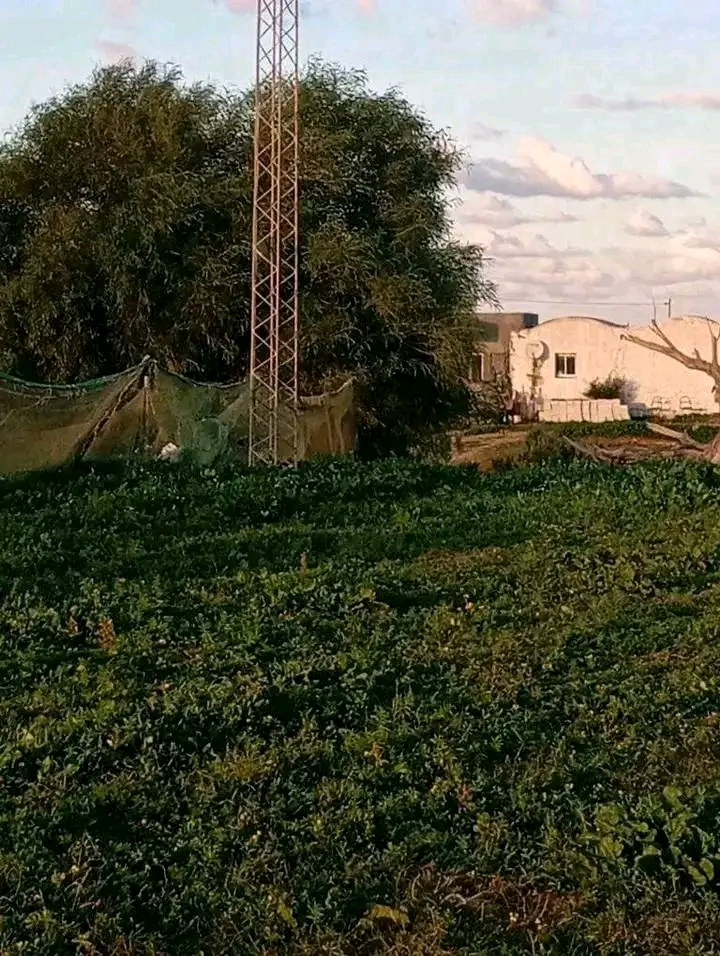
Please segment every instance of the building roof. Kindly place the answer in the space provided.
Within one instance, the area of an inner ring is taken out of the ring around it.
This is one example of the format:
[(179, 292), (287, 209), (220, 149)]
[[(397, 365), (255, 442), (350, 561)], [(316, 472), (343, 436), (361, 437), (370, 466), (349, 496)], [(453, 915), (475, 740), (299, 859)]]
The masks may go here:
[(630, 327), (628, 323), (616, 323), (609, 320), (591, 316), (570, 315), (555, 317), (541, 322), (537, 328), (541, 329), (542, 327), (555, 322), (571, 320), (590, 321), (599, 323), (609, 327), (622, 329)]

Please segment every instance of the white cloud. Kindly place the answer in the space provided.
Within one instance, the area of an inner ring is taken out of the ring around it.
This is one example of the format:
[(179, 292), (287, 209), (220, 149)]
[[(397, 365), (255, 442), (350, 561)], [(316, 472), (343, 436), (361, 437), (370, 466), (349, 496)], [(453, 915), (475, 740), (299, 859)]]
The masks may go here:
[[(255, 14), (257, 10), (257, 0), (213, 0), (214, 3), (219, 3), (232, 13), (240, 15), (249, 14)], [(356, 0), (356, 6), (363, 14), (372, 14), (376, 12), (377, 8), (377, 0)], [(305, 2), (301, 0), (300, 5), (300, 14), (302, 18), (314, 17), (318, 15), (320, 11), (314, 4)], [(115, 2), (134, 2), (134, 0), (115, 0)]]
[[(594, 251), (555, 247), (541, 234), (527, 239), (488, 230), (486, 249), (489, 258), (488, 269), (491, 276), (498, 284), (501, 301), (519, 306), (552, 310), (552, 303), (565, 314), (599, 314), (625, 321), (634, 321), (643, 309), (650, 310), (651, 298), (672, 296), (676, 310), (695, 311), (703, 299), (703, 308), (715, 309), (720, 301), (720, 242), (717, 247), (686, 245), (693, 238), (687, 234), (669, 235), (657, 252), (629, 246)], [(605, 303), (599, 313), (596, 303)]]
[(680, 106), (693, 107), (708, 110), (720, 110), (720, 93), (709, 91), (682, 91), (666, 94), (663, 98), (663, 102), (670, 106)]
[(667, 237), (669, 234), (664, 224), (660, 218), (643, 208), (639, 208), (631, 215), (625, 225), (625, 232), (630, 235), (638, 237)]
[(709, 249), (720, 250), (720, 237), (716, 234), (705, 232), (686, 231), (678, 234), (678, 237), (681, 241), (684, 247), (692, 249)]
[(474, 192), (465, 190), (462, 203), (458, 208), (457, 217), (458, 221), (464, 224), (484, 224), (500, 228), (509, 228), (526, 223), (528, 220), (513, 203), (506, 199), (502, 199), (494, 195)]
[(489, 193), (481, 193), (466, 189), (461, 192), (461, 204), (458, 208), (456, 216), (457, 221), (462, 224), (473, 225), (477, 224), (490, 226), (497, 229), (506, 229), (529, 223), (569, 223), (578, 221), (577, 217), (563, 211), (556, 214), (541, 216), (531, 216), (524, 214), (511, 201)]
[(625, 270), (629, 278), (636, 284), (644, 284), (650, 287), (670, 287), (679, 283), (720, 279), (720, 242), (692, 233), (679, 233), (669, 237), (659, 250), (636, 249), (632, 248), (611, 250), (609, 254), (620, 270)]
[(254, 13), (257, 7), (257, 3), (256, 0), (223, 0), (225, 7), (232, 13), (241, 14), (250, 13)]
[(111, 16), (121, 20), (127, 20), (131, 18), (135, 11), (135, 0), (107, 0), (107, 9)]
[(95, 44), (98, 50), (107, 61), (115, 63), (125, 60), (137, 61), (138, 57), (137, 51), (130, 45), (113, 41), (98, 39)]
[(711, 91), (675, 91), (665, 93), (655, 97), (647, 98), (637, 98), (630, 96), (619, 99), (605, 98), (586, 93), (575, 96), (572, 101), (577, 108), (616, 111), (631, 111), (649, 109), (667, 109), (675, 107), (681, 107), (711, 110), (720, 110), (720, 93)]
[(595, 257), (590, 255), (565, 256), (557, 252), (556, 254), (518, 260), (497, 260), (492, 263), (492, 274), (498, 283), (501, 297), (512, 295), (511, 290), (525, 289), (528, 299), (540, 298), (550, 294), (559, 298), (565, 298), (581, 302), (585, 299), (616, 295), (624, 288), (622, 276), (608, 264), (597, 261)]
[(593, 173), (581, 158), (566, 156), (549, 143), (538, 138), (530, 137), (521, 140), (518, 149), (520, 166), (492, 158), (480, 159), (474, 163), (468, 174), (467, 185), (472, 189), (512, 196), (553, 196), (587, 200), (598, 198), (617, 199), (632, 197), (661, 198), (693, 196), (693, 191), (679, 183), (664, 179), (648, 178), (639, 173), (623, 171), (606, 174)]
[(613, 111), (627, 111), (656, 108), (660, 108), (664, 105), (657, 100), (649, 99), (640, 99), (633, 97), (626, 97), (622, 99), (611, 99), (599, 97), (585, 92), (572, 98), (572, 104), (576, 107), (582, 109), (593, 109)]
[(631, 271), (634, 277), (649, 285), (671, 286), (678, 283), (694, 280), (720, 279), (720, 251), (712, 249), (698, 249), (693, 251), (689, 250), (684, 254), (680, 252), (658, 257), (648, 258), (630, 257)]
[(504, 259), (558, 259), (570, 256), (580, 256), (588, 254), (586, 250), (569, 247), (563, 249), (553, 246), (545, 236), (537, 233), (528, 239), (506, 233), (500, 233), (492, 229), (486, 231), (485, 241), (480, 244), (484, 246), (487, 255), (497, 260)]
[(504, 131), (488, 125), (477, 120), (473, 125), (470, 131), (470, 138), (473, 140), (497, 140), (503, 138), (505, 135)]
[(528, 169), (533, 169), (547, 180), (561, 185), (570, 194), (586, 197), (600, 196), (603, 192), (603, 185), (599, 178), (591, 173), (587, 166), (581, 159), (566, 156), (546, 141), (533, 137), (525, 137), (520, 140), (518, 147), (518, 156)]
[(527, 238), (488, 229), (478, 238), (490, 261), (488, 266), (491, 276), (498, 284), (501, 298), (519, 301), (525, 298), (529, 301), (550, 296), (578, 300), (616, 295), (622, 278), (606, 255), (603, 260), (587, 250), (573, 247), (560, 248), (554, 245), (543, 235), (539, 233)]
[(712, 282), (701, 280), (681, 283), (677, 283), (672, 290), (674, 296), (689, 298), (710, 298), (717, 297), (717, 288)]
[(481, 19), (498, 26), (518, 26), (546, 18), (558, 9), (557, 0), (476, 0), (476, 10)]
[(692, 296), (692, 290), (702, 283), (720, 280), (720, 248), (686, 246), (687, 236), (669, 237), (659, 253), (628, 247), (596, 251), (574, 248), (557, 248), (544, 235), (538, 234), (526, 239), (488, 229), (482, 243), (490, 260), (489, 269), (492, 277), (498, 284), (501, 297), (515, 301), (551, 298), (574, 303), (579, 310), (584, 302), (601, 301), (630, 297), (634, 301), (649, 300), (653, 290), (663, 289)]

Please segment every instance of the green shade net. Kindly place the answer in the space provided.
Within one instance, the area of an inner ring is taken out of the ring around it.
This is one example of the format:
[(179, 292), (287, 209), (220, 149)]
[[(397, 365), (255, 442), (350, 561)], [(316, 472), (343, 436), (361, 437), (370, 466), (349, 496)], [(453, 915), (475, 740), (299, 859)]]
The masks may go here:
[[(202, 463), (209, 463), (228, 452), (247, 462), (250, 397), (248, 381), (224, 386), (201, 384), (161, 369), (148, 358), (139, 366), (114, 376), (70, 386), (36, 385), (0, 374), (0, 474), (12, 474), (61, 466), (79, 458), (102, 459), (133, 456), (159, 457), (172, 452), (189, 453)], [(321, 454), (345, 454), (354, 451), (356, 433), (352, 382), (336, 392), (300, 399), (298, 414), (298, 459), (303, 460)], [(280, 458), (293, 458), (290, 438), (291, 409), (280, 409)]]

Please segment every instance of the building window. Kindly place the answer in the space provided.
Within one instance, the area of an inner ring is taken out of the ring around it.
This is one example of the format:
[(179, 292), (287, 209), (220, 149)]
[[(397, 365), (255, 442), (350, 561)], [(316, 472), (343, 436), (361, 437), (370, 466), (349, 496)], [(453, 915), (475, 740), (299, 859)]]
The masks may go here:
[(479, 383), (485, 381), (485, 357), (484, 353), (477, 353), (473, 356), (473, 360), (470, 371), (470, 380), (474, 383)]
[(576, 354), (567, 354), (557, 353), (555, 357), (555, 377), (574, 377), (576, 374)]

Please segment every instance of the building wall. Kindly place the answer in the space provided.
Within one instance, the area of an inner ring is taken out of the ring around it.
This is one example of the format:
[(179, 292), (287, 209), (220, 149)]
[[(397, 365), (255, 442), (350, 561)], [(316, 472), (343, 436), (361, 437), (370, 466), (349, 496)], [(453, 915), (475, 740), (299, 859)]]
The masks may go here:
[(480, 313), (477, 317), (482, 323), (493, 326), (497, 331), (497, 338), (491, 341), (482, 341), (477, 343), (477, 350), (486, 357), (484, 364), (484, 381), (491, 381), (496, 375), (509, 374), (509, 366), (508, 362), (510, 351), (512, 334), (536, 326), (539, 318), (536, 313), (495, 313)]
[[(561, 399), (575, 401), (581, 399), (592, 381), (617, 376), (626, 380), (629, 389), (625, 399), (628, 403), (673, 414), (689, 411), (717, 412), (718, 406), (714, 399), (712, 378), (704, 373), (686, 368), (677, 361), (629, 342), (623, 336), (628, 332), (653, 342), (658, 340), (649, 326), (629, 328), (591, 317), (562, 317), (545, 322), (532, 329), (511, 334), (509, 363), (513, 390), (521, 400), (531, 398), (533, 390), (533, 355), (537, 356), (535, 371), (535, 397), (539, 408), (548, 401)], [(679, 317), (661, 323), (662, 330), (683, 353), (692, 354), (696, 349), (704, 359), (711, 356), (711, 336), (707, 318)], [(570, 377), (556, 376), (555, 358), (557, 354), (575, 354), (575, 375)], [(713, 322), (712, 327), (720, 334), (720, 325)]]

